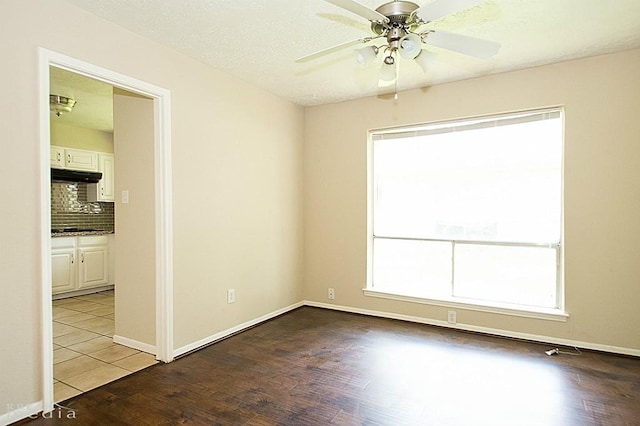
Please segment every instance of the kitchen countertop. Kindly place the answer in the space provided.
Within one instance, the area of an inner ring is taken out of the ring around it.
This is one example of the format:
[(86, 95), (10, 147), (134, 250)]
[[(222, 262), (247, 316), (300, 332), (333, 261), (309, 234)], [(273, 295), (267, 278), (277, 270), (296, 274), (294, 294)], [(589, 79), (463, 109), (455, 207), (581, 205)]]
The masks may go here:
[(104, 230), (87, 230), (83, 231), (79, 230), (77, 231), (53, 232), (51, 232), (51, 237), (55, 238), (60, 237), (66, 237), (87, 236), (92, 236), (107, 235), (114, 234), (114, 231)]

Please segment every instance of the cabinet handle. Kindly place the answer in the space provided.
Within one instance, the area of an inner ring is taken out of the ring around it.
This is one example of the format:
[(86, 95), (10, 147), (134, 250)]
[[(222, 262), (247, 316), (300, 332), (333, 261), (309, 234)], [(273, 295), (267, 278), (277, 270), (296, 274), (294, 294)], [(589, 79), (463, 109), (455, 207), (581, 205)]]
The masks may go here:
[(81, 263), (84, 263), (84, 253), (82, 253), (81, 256)]
[(59, 152), (57, 152), (57, 162), (60, 162), (61, 160), (61, 153)]
[(71, 258), (71, 263), (73, 264), (75, 259), (73, 258), (75, 257), (72, 253)]
[(67, 162), (70, 163), (71, 163), (71, 154), (68, 154), (67, 157)]

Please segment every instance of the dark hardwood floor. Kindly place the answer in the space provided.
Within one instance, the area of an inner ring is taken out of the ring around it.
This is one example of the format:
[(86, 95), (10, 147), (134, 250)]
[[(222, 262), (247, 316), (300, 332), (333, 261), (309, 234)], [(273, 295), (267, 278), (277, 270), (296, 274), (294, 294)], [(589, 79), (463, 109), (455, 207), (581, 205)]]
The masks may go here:
[[(157, 365), (64, 402), (48, 419), (39, 418), (21, 423), (28, 424), (118, 425), (159, 425), (182, 424), (225, 425), (508, 425), (640, 425), (640, 359), (588, 351), (577, 356), (562, 353), (548, 357), (544, 352), (554, 346), (486, 336), (434, 327), (313, 308), (304, 307), (167, 364)], [(574, 349), (559, 348), (568, 353)]]

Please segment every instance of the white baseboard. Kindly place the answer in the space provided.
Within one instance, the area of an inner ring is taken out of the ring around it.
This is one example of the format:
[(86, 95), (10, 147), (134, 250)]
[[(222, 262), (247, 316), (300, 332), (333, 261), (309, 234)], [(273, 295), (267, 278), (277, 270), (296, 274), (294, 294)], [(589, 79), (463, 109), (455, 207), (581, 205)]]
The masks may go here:
[(308, 306), (353, 313), (384, 318), (394, 319), (461, 330), (493, 335), (503, 337), (515, 338), (553, 345), (557, 345), (580, 348), (633, 356), (640, 357), (640, 350), (580, 341), (559, 338), (548, 336), (523, 333), (500, 329), (491, 328), (459, 323), (455, 324), (451, 324), (445, 321), (431, 319), (388, 312), (363, 309), (306, 300), (303, 305)]
[(156, 346), (124, 337), (116, 335), (114, 335), (113, 338), (114, 343), (120, 344), (134, 349), (154, 355), (157, 355), (157, 350)]
[(112, 290), (115, 288), (115, 285), (112, 284), (103, 286), (84, 289), (76, 290), (68, 292), (60, 293), (52, 295), (52, 300), (56, 300), (86, 295)]
[(39, 401), (34, 403), (26, 405), (20, 405), (19, 403), (15, 403), (15, 408), (8, 412), (4, 414), (0, 415), (0, 425), (4, 426), (26, 418), (31, 416), (35, 416), (43, 410), (43, 401)]
[(214, 342), (239, 332), (254, 326), (268, 320), (300, 307), (303, 306), (303, 302), (299, 302), (269, 313), (257, 318), (233, 327), (210, 336), (177, 349), (175, 349), (173, 354), (174, 358), (180, 356), (208, 345)]

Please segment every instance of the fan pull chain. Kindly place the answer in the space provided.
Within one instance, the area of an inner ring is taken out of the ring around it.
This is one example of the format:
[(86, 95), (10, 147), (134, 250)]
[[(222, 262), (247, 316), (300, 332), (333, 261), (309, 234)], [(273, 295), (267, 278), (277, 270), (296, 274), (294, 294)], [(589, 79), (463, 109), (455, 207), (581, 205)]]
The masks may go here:
[(396, 77), (394, 84), (394, 100), (397, 101), (398, 99), (398, 78)]

